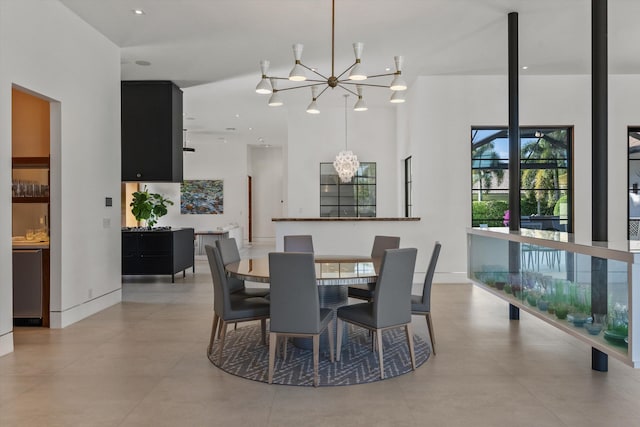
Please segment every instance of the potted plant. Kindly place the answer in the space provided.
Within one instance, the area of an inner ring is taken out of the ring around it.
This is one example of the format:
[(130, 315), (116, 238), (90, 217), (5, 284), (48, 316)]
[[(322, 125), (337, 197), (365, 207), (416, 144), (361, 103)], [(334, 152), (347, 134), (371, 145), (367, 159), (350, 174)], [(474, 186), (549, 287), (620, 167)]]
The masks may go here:
[(146, 226), (149, 228), (153, 228), (159, 218), (167, 214), (167, 205), (173, 205), (173, 202), (158, 193), (149, 193), (146, 184), (143, 190), (134, 192), (132, 202), (130, 203), (131, 211), (137, 221), (144, 221)]

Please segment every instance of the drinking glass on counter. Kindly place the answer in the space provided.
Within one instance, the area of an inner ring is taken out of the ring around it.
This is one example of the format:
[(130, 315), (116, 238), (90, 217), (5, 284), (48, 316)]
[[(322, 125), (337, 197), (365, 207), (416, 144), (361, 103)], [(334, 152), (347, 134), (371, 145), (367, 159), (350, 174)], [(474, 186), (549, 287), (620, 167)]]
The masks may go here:
[(27, 229), (26, 232), (26, 236), (25, 236), (27, 241), (31, 241), (35, 240), (35, 234), (34, 229)]

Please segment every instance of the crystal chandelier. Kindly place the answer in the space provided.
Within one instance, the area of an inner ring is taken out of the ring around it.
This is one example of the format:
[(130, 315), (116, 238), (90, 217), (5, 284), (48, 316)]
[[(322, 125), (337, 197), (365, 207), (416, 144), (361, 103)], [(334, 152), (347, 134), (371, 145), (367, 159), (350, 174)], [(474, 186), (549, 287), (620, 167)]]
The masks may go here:
[[(303, 48), (303, 44), (294, 44), (293, 48), (295, 63), (288, 77), (269, 76), (268, 72), (270, 63), (267, 59), (260, 62), (262, 77), (256, 88), (257, 94), (272, 94), (267, 105), (272, 106), (282, 106), (283, 102), (279, 93), (288, 90), (310, 87), (312, 100), (306, 111), (311, 114), (318, 114), (320, 111), (317, 104), (317, 100), (327, 89), (339, 87), (358, 98), (354, 106), (354, 111), (366, 111), (367, 107), (363, 99), (363, 87), (389, 88), (392, 92), (390, 103), (405, 103), (404, 92), (407, 88), (407, 84), (402, 78), (403, 56), (394, 56), (396, 72), (371, 75), (367, 76), (362, 69), (361, 60), (364, 44), (359, 42), (353, 44), (355, 62), (336, 77), (335, 70), (335, 0), (332, 0), (332, 31), (331, 75), (327, 76), (301, 62)], [(387, 76), (393, 76), (393, 80), (387, 85), (383, 84), (363, 83), (367, 80)], [(304, 82), (306, 83), (282, 88), (277, 87), (277, 80), (286, 80), (290, 82)], [(307, 78), (307, 72), (313, 74), (312, 78)]]
[(345, 93), (345, 150), (339, 152), (334, 161), (333, 165), (342, 183), (346, 183), (350, 182), (357, 171), (359, 167), (359, 162), (356, 155), (351, 151), (347, 149), (347, 99), (349, 95)]

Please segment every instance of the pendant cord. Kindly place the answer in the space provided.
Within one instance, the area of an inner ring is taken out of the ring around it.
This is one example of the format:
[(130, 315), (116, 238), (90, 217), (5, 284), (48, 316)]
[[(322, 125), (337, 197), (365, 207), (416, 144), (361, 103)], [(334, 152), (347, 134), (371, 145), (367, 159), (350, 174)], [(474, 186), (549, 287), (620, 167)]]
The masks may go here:
[(335, 4), (335, 0), (332, 0), (332, 57), (331, 62), (332, 60), (331, 71), (331, 77), (335, 76), (334, 70), (335, 54)]
[(347, 142), (348, 141), (347, 136), (348, 123), (347, 120), (347, 103), (348, 95), (344, 95), (345, 101), (345, 151), (348, 151), (348, 147)]

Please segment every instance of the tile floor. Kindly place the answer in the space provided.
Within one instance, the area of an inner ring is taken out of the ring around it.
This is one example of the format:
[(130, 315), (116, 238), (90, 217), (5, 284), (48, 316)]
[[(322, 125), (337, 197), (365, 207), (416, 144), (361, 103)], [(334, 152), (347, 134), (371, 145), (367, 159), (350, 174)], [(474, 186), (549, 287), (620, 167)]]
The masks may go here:
[[(18, 327), (15, 332), (16, 352), (0, 358), (0, 426), (368, 426), (640, 426), (640, 372), (610, 358), (608, 374), (590, 370), (590, 347), (522, 312), (520, 322), (507, 320), (507, 304), (471, 285), (435, 285), (433, 291), (433, 310), (438, 352), (414, 373), (367, 385), (318, 389), (269, 385), (231, 376), (214, 367), (205, 355), (210, 330), (212, 290), (206, 258), (198, 259), (195, 272), (171, 285), (168, 277), (127, 279), (123, 286), (123, 302), (62, 330)], [(421, 318), (414, 318), (416, 332), (426, 336), (426, 326)], [(258, 245), (243, 254), (265, 254), (271, 247)]]

